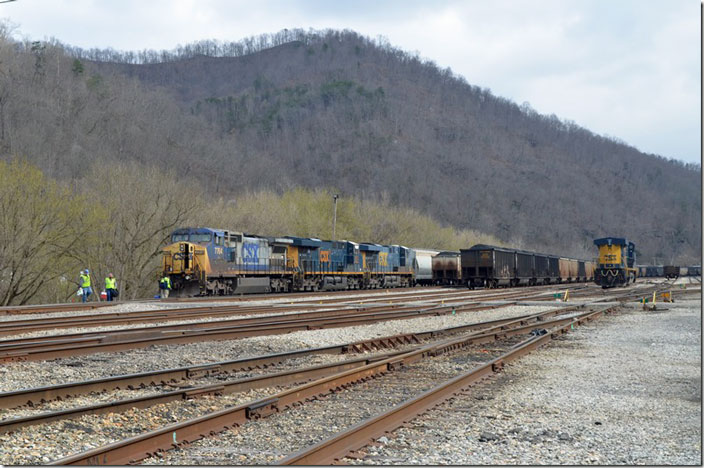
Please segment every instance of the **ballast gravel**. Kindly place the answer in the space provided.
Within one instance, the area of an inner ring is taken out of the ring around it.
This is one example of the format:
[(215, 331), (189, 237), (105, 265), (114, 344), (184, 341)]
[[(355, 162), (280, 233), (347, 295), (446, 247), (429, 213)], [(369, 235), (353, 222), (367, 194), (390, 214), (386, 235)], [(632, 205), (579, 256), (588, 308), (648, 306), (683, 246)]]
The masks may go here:
[(237, 340), (214, 341), (176, 345), (164, 345), (113, 353), (102, 353), (45, 361), (34, 361), (7, 363), (0, 366), (0, 392), (4, 392), (112, 376), (231, 360), (281, 352), (335, 345), (393, 335), (439, 329), (453, 326), (536, 313), (565, 305), (560, 303), (550, 303), (543, 306), (505, 306), (490, 310), (474, 311), (438, 316), (426, 316), (410, 319), (389, 321), (359, 326), (302, 331), (287, 334), (246, 338)]
[(240, 427), (220, 433), (217, 437), (202, 439), (178, 450), (168, 451), (142, 461), (143, 464), (188, 465), (229, 465), (233, 464), (256, 465), (274, 464), (287, 455), (326, 438), (336, 431), (345, 429), (382, 411), (387, 410), (434, 387), (439, 382), (447, 380), (501, 354), (520, 339), (514, 338), (498, 347), (477, 346), (415, 362), (389, 373), (349, 387), (345, 390), (325, 395), (305, 404), (271, 415), (265, 419), (250, 421)]
[(498, 376), (439, 406), (389, 435), (379, 438), (376, 445), (365, 448), (366, 457), (360, 459), (345, 458), (342, 462), (348, 464), (479, 465), (483, 464), (566, 465), (701, 465), (702, 420), (701, 403), (701, 301), (679, 301), (674, 304), (663, 304), (655, 311), (625, 309), (619, 314), (607, 316), (574, 330), (537, 351), (506, 366)]

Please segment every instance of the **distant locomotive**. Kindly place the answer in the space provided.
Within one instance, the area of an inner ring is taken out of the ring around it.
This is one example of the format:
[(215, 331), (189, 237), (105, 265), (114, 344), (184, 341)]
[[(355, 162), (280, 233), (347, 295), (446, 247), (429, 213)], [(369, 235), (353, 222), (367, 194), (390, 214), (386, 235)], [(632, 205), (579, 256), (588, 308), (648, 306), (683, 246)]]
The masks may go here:
[(625, 238), (607, 237), (594, 240), (594, 244), (599, 248), (599, 255), (597, 265), (594, 276), (595, 283), (602, 286), (602, 288), (608, 288), (618, 286), (623, 286), (636, 281), (638, 271), (635, 266), (636, 257), (635, 252), (635, 244), (626, 240)]
[(346, 240), (334, 241), (289, 236), (281, 237), (262, 237), (226, 230), (206, 228), (185, 228), (173, 231), (170, 244), (163, 249), (162, 272), (171, 278), (173, 294), (177, 296), (204, 295), (228, 295), (242, 293), (304, 291), (401, 287), (414, 286), (414, 273), (418, 268), (414, 250), (397, 245), (360, 244)]

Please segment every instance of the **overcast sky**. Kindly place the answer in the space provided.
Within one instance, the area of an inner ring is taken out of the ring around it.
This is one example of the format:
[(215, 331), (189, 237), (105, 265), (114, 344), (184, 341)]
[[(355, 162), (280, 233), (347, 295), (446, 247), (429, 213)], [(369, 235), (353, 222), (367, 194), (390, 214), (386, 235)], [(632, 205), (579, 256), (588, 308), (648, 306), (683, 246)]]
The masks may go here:
[(119, 50), (166, 49), (204, 39), (236, 41), (248, 36), (276, 32), (286, 28), (349, 29), (372, 38), (385, 37), (391, 45), (415, 53), (464, 77), (469, 83), (491, 89), (493, 93), (521, 104), (527, 100), (536, 111), (571, 120), (599, 134), (617, 137), (642, 151), (691, 162), (701, 162), (700, 72), (701, 68), (700, 0), (390, 0), (386, 1), (302, 0), (18, 0), (0, 4), (0, 18), (7, 18), (17, 27), (15, 38), (40, 40), (53, 37), (64, 43), (85, 48), (111, 48)]

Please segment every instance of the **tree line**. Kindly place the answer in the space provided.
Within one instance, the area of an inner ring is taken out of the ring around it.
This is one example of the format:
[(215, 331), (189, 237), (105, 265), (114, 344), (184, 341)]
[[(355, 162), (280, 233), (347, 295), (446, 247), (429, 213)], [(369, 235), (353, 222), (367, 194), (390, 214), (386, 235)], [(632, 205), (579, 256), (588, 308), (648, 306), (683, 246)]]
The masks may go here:
[[(297, 188), (279, 195), (269, 191), (250, 192), (233, 199), (213, 198), (186, 179), (180, 178), (172, 171), (136, 163), (117, 163), (108, 168), (94, 163), (83, 178), (69, 182), (52, 179), (26, 160), (10, 159), (0, 161), (0, 306), (70, 301), (78, 290), (80, 270), (89, 269), (96, 293), (103, 290), (104, 278), (111, 272), (117, 278), (120, 297), (125, 299), (146, 298), (156, 294), (161, 262), (161, 250), (168, 242), (172, 231), (183, 226), (206, 226), (236, 230), (259, 235), (331, 238), (332, 200), (333, 188), (314, 191)], [(339, 239), (442, 249), (455, 249), (478, 242), (498, 242), (493, 237), (472, 231), (458, 231), (414, 210), (394, 208), (386, 199), (375, 202), (353, 198), (344, 198), (338, 201), (336, 235)]]

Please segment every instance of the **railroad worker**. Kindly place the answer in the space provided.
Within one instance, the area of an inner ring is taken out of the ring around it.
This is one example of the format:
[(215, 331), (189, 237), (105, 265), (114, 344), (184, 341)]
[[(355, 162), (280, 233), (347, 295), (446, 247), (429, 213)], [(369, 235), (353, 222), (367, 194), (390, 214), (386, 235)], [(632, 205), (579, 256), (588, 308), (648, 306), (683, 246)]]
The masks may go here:
[(117, 287), (116, 280), (111, 272), (105, 279), (105, 289), (107, 297), (107, 301), (113, 301), (115, 297), (117, 297), (118, 293), (116, 287)]
[(80, 275), (79, 282), (81, 290), (82, 302), (86, 302), (87, 298), (92, 294), (91, 281), (88, 268), (87, 270), (82, 271)]
[(169, 292), (171, 288), (171, 283), (170, 279), (167, 274), (166, 276), (165, 273), (160, 280), (159, 284), (160, 290), (160, 297), (163, 298), (168, 298), (169, 296)]

